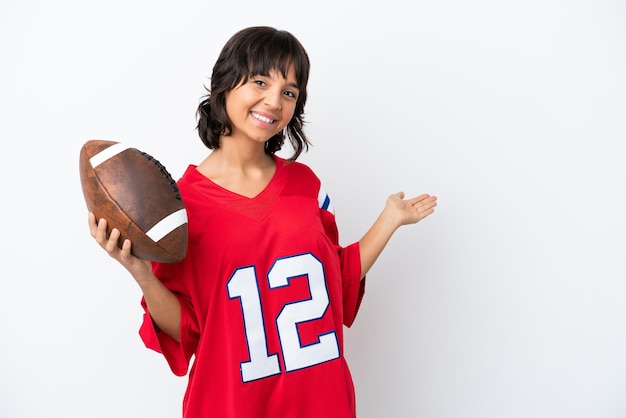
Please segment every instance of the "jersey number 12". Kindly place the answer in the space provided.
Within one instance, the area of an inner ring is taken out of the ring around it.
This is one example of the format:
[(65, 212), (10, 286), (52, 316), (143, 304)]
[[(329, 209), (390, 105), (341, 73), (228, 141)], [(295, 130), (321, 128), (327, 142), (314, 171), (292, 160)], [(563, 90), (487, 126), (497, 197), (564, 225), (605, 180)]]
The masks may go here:
[[(290, 278), (306, 276), (309, 284), (311, 298), (286, 304), (278, 315), (275, 321), (281, 346), (286, 371), (288, 372), (316, 365), (339, 357), (339, 347), (335, 331), (319, 335), (317, 342), (304, 346), (300, 343), (297, 324), (320, 319), (324, 314), (329, 304), (329, 300), (322, 263), (311, 254), (308, 253), (291, 257), (278, 259), (268, 273), (268, 282), (271, 290), (289, 285)], [(238, 268), (229, 280), (227, 287), (230, 298), (239, 298), (243, 315), (244, 325), (250, 360), (241, 363), (241, 372), (243, 381), (248, 382), (281, 373), (277, 354), (268, 354), (267, 337), (265, 332), (261, 300), (254, 266)]]

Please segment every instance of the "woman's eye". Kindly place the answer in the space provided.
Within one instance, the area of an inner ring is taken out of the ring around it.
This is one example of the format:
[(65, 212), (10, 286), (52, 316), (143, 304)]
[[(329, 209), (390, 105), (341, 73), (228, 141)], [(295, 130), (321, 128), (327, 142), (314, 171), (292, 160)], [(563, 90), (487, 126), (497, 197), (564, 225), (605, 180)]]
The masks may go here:
[(285, 91), (284, 94), (291, 98), (295, 99), (297, 98), (297, 94), (295, 92), (289, 91)]
[(259, 86), (265, 86), (265, 82), (262, 80), (257, 79), (252, 81), (254, 82), (254, 83)]

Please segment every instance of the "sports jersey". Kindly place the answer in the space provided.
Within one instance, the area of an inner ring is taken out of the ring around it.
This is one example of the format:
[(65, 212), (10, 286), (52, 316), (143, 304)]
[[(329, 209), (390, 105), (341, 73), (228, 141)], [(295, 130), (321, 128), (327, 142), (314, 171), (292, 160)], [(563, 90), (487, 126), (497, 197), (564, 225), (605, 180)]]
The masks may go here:
[(358, 242), (341, 248), (332, 206), (318, 178), (308, 166), (298, 162), (290, 162), (275, 156), (276, 170), (269, 184), (254, 199), (242, 196), (221, 187), (202, 175), (194, 165), (190, 165), (178, 183), (188, 214), (188, 254), (182, 262), (169, 264), (153, 263), (154, 274), (179, 298), (181, 309), (180, 343), (159, 331), (152, 322), (144, 300), (142, 304), (146, 312), (139, 334), (147, 347), (163, 354), (173, 372), (180, 376), (189, 374), (183, 405), (183, 418), (288, 418), (352, 418), (356, 416), (354, 385), (344, 356), (343, 327), (353, 324), (365, 290), (365, 280), (361, 280), (360, 258)]

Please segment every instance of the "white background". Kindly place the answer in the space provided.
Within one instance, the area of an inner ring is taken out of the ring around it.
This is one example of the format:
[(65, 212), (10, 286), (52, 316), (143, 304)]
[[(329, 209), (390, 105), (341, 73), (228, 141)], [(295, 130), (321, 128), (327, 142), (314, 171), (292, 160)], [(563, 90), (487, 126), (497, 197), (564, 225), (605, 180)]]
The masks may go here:
[(359, 418), (398, 417), (451, 418), (616, 418), (626, 416), (626, 150), (626, 6), (619, 0), (558, 1), (318, 1), (303, 3), (292, 1), (158, 1), (0, 0), (0, 156), (2, 201), (0, 263), (0, 417), (12, 418), (178, 417), (186, 379), (173, 376), (161, 356), (145, 348), (137, 334), (141, 318), (140, 291), (130, 276), (101, 250), (89, 236), (78, 172), (78, 150), (88, 138), (128, 142), (158, 158), (177, 179), (189, 163), (199, 163), (207, 153), (195, 133), (195, 109), (220, 48), (236, 30), (261, 23), (289, 30), (305, 44), (312, 62), (306, 129), (315, 146), (301, 159), (315, 169), (334, 201), (343, 245), (358, 240), (375, 218), (388, 195), (401, 189), (410, 195), (426, 192), (439, 196), (437, 212), (422, 223), (399, 230), (368, 277), (366, 297), (354, 327), (346, 330), (346, 354), (355, 379)]

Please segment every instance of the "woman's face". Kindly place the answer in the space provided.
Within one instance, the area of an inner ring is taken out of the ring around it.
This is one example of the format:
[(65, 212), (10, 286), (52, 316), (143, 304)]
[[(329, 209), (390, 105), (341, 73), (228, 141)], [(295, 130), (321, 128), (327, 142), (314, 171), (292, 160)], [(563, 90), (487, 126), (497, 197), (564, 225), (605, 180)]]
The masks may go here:
[(253, 141), (264, 143), (270, 138), (283, 130), (292, 119), (295, 109), (299, 93), (294, 66), (290, 64), (286, 78), (280, 72), (275, 70), (270, 71), (269, 76), (253, 75), (245, 82), (240, 84), (226, 94), (226, 110), (232, 123), (231, 137), (245, 137)]

